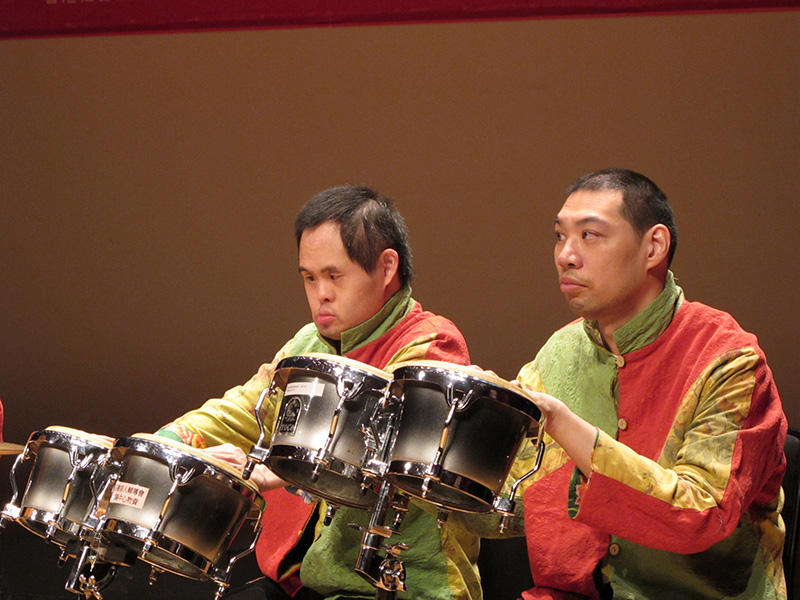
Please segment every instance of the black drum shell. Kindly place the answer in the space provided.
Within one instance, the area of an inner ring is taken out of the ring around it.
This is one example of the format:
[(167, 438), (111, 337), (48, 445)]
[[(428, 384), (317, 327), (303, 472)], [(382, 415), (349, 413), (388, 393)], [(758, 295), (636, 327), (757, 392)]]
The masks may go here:
[[(500, 493), (522, 442), (538, 425), (540, 412), (533, 402), (507, 384), (468, 368), (434, 364), (430, 361), (420, 361), (420, 365), (410, 362), (394, 368), (391, 394), (397, 415), (396, 430), (390, 450), (386, 478), (401, 490), (445, 508), (469, 512), (489, 512), (494, 499)], [(440, 462), (441, 472), (434, 477), (427, 477), (430, 465), (434, 462), (450, 407), (447, 397), (449, 387), (455, 402), (464, 401), (464, 407), (455, 411)]]

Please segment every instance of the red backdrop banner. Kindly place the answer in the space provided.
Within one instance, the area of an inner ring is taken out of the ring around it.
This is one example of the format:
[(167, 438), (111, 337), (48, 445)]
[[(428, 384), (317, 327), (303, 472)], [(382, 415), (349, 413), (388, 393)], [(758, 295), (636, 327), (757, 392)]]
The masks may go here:
[(393, 2), (383, 0), (46, 0), (0, 0), (0, 37), (24, 37), (221, 29), (260, 28), (478, 20), (660, 14), (673, 13), (800, 9), (800, 0), (604, 0), (409, 0)]

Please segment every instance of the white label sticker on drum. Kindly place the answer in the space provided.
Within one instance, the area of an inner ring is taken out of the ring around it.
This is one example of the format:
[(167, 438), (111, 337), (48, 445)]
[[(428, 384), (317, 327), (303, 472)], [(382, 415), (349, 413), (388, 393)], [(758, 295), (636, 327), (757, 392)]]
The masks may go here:
[(111, 503), (120, 504), (139, 509), (144, 507), (145, 501), (149, 492), (149, 488), (129, 483), (117, 481), (113, 489), (112, 496), (110, 500)]
[(322, 396), (324, 392), (324, 386), (319, 379), (315, 379), (312, 381), (290, 382), (286, 387), (285, 396), (304, 396), (309, 397)]

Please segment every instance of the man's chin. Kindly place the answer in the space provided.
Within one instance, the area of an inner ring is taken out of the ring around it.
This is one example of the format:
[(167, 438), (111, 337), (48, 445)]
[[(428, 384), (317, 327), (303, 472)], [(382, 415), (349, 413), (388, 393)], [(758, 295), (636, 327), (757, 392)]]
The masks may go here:
[(315, 324), (316, 327), (321, 336), (331, 340), (340, 341), (341, 337), (341, 332), (338, 328), (332, 327), (325, 327)]

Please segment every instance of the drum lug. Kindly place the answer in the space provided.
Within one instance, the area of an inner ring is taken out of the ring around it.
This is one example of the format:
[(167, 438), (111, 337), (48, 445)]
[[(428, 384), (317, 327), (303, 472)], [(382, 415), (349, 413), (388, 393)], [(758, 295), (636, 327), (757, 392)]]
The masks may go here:
[(264, 448), (254, 445), (251, 449), (247, 457), (247, 463), (243, 471), (243, 479), (248, 480), (251, 476), (256, 464), (260, 464), (265, 465), (270, 453), (268, 448)]
[(544, 432), (544, 421), (543, 419), (539, 429), (539, 434), (537, 444), (537, 455), (534, 467), (515, 482), (512, 487), (509, 499), (505, 499), (501, 497), (497, 497), (493, 503), (493, 508), (502, 514), (499, 525), (499, 532), (504, 534), (507, 529), (510, 519), (514, 516), (516, 504), (514, 500), (519, 486), (527, 479), (533, 475), (540, 469), (545, 451)]
[(17, 520), (21, 515), (22, 507), (17, 504), (19, 496), (19, 487), (16, 478), (16, 473), (20, 464), (26, 460), (30, 456), (29, 445), (26, 445), (25, 450), (17, 456), (9, 474), (10, 483), (13, 491), (12, 499), (6, 505), (0, 516), (0, 529), (4, 528), (9, 520)]
[(446, 510), (440, 510), (437, 515), (437, 528), (442, 529), (446, 524), (450, 514), (450, 512)]
[(392, 529), (394, 532), (399, 533), (399, 529), (406, 514), (408, 513), (409, 509), (410, 498), (409, 497), (399, 493), (395, 493), (391, 506), (395, 513)]
[(159, 577), (164, 571), (164, 570), (155, 566), (151, 566), (151, 567), (148, 579), (148, 584), (151, 585), (155, 584)]
[(323, 521), (323, 525), (328, 526), (332, 521), (338, 509), (338, 505), (328, 503), (326, 510), (326, 513)]
[(20, 516), (22, 510), (20, 506), (17, 506), (9, 502), (5, 507), (0, 515), (0, 529), (4, 529), (9, 521), (16, 521)]

